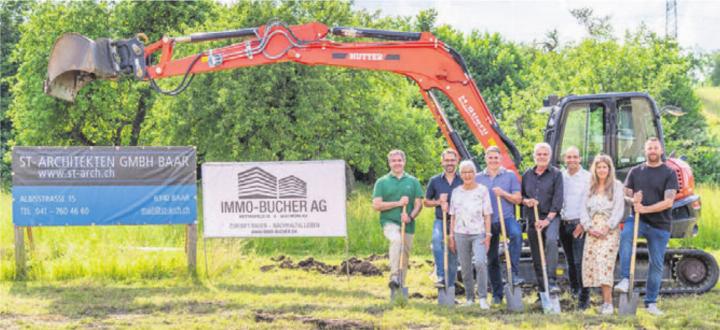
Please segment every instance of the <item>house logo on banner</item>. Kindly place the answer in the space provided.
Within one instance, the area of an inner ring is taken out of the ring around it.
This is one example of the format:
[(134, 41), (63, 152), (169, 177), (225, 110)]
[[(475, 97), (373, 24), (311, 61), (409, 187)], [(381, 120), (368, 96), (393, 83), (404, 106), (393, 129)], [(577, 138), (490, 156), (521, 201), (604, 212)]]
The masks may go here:
[(278, 180), (275, 176), (257, 166), (250, 169), (237, 174), (238, 184), (238, 197), (241, 199), (278, 199), (307, 198), (307, 186), (306, 182), (293, 175), (288, 176)]
[(343, 161), (310, 161), (312, 162), (204, 163), (203, 168), (203, 200), (206, 237), (323, 236), (346, 236), (345, 215), (345, 165)]

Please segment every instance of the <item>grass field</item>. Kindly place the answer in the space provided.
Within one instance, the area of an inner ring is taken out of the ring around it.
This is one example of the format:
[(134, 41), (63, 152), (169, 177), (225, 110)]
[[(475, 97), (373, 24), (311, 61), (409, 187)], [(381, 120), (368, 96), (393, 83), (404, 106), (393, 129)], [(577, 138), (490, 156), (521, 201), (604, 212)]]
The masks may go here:
[[(665, 298), (659, 303), (663, 309), (683, 312), (655, 318), (641, 311), (636, 318), (600, 317), (595, 310), (565, 313), (559, 316), (544, 316), (529, 296), (525, 301), (530, 310), (525, 314), (509, 315), (500, 306), (488, 311), (471, 308), (446, 309), (437, 307), (430, 274), (429, 253), (431, 210), (423, 211), (417, 231), (411, 270), (407, 280), (411, 293), (417, 295), (405, 306), (389, 304), (385, 275), (375, 277), (326, 275), (311, 271), (274, 268), (264, 272), (259, 267), (278, 264), (269, 258), (281, 254), (291, 256), (296, 262), (308, 255), (337, 266), (344, 257), (345, 242), (341, 239), (299, 239), (209, 240), (206, 247), (200, 240), (198, 251), (198, 277), (189, 276), (185, 270), (184, 229), (178, 226), (34, 228), (35, 245), (29, 256), (29, 281), (14, 281), (13, 238), (10, 214), (11, 198), (3, 193), (0, 199), (0, 328), (318, 328), (322, 327), (411, 328), (647, 328), (716, 328), (720, 326), (720, 291), (718, 287), (706, 295)], [(348, 206), (348, 221), (351, 255), (363, 257), (373, 253), (385, 253), (385, 246), (376, 217), (369, 204), (370, 197), (368, 187), (362, 187), (352, 193)], [(715, 247), (720, 238), (720, 209), (712, 201), (720, 199), (720, 188), (702, 187), (704, 213), (699, 237), (675, 244)], [(205, 270), (203, 250), (207, 250), (209, 277)], [(715, 248), (714, 256), (720, 259), (720, 252)], [(388, 261), (380, 260), (381, 269)]]
[(713, 185), (707, 185), (697, 188), (697, 193), (701, 196), (702, 206), (702, 211), (701, 219), (698, 223), (699, 227), (699, 234), (695, 237), (672, 243), (676, 244), (681, 243), (680, 245), (704, 249), (720, 250), (720, 204), (716, 203), (720, 200), (720, 187)]
[[(66, 279), (90, 276), (117, 279), (160, 278), (174, 277), (184, 271), (185, 257), (183, 248), (185, 236), (184, 226), (115, 226), (111, 227), (49, 227), (33, 229), (35, 248), (29, 264), (29, 279)], [(211, 259), (221, 264), (232, 261), (235, 256), (250, 253), (261, 255), (289, 254), (295, 256), (343, 256), (345, 252), (345, 238), (322, 238), (306, 239), (300, 238), (278, 239), (264, 238), (260, 239), (213, 239), (207, 241), (207, 249)], [(386, 244), (381, 232), (377, 214), (370, 205), (370, 189), (362, 185), (350, 195), (347, 207), (350, 255), (366, 255), (384, 251)], [(14, 278), (13, 230), (10, 217), (11, 199), (8, 194), (0, 194), (0, 204), (3, 211), (0, 215), (0, 280), (10, 280)], [(433, 212), (423, 212), (419, 219), (415, 241), (416, 251), (430, 253), (421, 247), (429, 247)], [(215, 252), (220, 247), (229, 250), (227, 255)], [(201, 240), (198, 247), (200, 257), (205, 247)]]
[(194, 280), (187, 277), (133, 280), (94, 279), (88, 278), (58, 281), (0, 282), (0, 328), (218, 328), (246, 328), (305, 329), (334, 325), (339, 328), (459, 328), (495, 329), (516, 328), (549, 328), (578, 329), (582, 328), (705, 329), (717, 328), (720, 324), (720, 293), (717, 289), (705, 295), (667, 298), (660, 301), (661, 308), (676, 312), (656, 319), (641, 309), (636, 317), (601, 317), (594, 308), (585, 312), (567, 312), (557, 316), (544, 316), (529, 297), (524, 298), (528, 313), (510, 315), (500, 306), (489, 311), (460, 307), (450, 310), (436, 306), (431, 281), (427, 275), (432, 269), (420, 258), (413, 258), (413, 267), (408, 278), (408, 285), (412, 295), (420, 294), (427, 298), (413, 298), (404, 306), (388, 303), (385, 277), (352, 277), (349, 281), (345, 276), (326, 275), (298, 270), (276, 269), (261, 273), (259, 266), (272, 263), (266, 256), (242, 255), (233, 258), (233, 265), (227, 268), (211, 265), (211, 279)]
[(702, 110), (709, 126), (709, 131), (716, 137), (720, 138), (720, 87), (700, 87), (695, 90), (702, 103)]

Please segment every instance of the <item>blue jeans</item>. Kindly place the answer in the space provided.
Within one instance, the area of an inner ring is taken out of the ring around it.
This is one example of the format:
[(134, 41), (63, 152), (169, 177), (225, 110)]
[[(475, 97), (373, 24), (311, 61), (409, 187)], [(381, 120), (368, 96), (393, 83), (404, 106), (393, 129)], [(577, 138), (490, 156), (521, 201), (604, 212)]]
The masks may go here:
[[(499, 222), (492, 222), (491, 230), (492, 236), (488, 253), (488, 275), (492, 288), (493, 298), (498, 299), (502, 299), (503, 295), (503, 283), (499, 250), (499, 246), (501, 233), (501, 227)], [(509, 250), (512, 270), (511, 270), (513, 278), (519, 278), (519, 273), (518, 269), (519, 265), (522, 246), (522, 229), (519, 223), (513, 217), (505, 218), (505, 222), (507, 234), (510, 240), (509, 245)]]
[[(664, 255), (670, 236), (670, 232), (653, 227), (644, 222), (639, 222), (638, 237), (644, 237), (647, 241), (650, 262), (646, 287), (645, 304), (655, 303), (657, 299), (660, 289), (664, 265)], [(634, 216), (631, 215), (626, 221), (621, 235), (619, 255), (620, 255), (621, 278), (629, 278), (630, 274), (630, 266), (632, 251), (633, 228), (634, 224)]]
[[(432, 247), (436, 268), (436, 274), (438, 279), (444, 279), (444, 247), (442, 229), (442, 219), (435, 219), (433, 228), (432, 239)], [(448, 250), (448, 269), (449, 275), (448, 280), (449, 286), (454, 286), (457, 275), (457, 271), (458, 267), (457, 262), (457, 255)], [(448, 222), (448, 230), (450, 230)]]

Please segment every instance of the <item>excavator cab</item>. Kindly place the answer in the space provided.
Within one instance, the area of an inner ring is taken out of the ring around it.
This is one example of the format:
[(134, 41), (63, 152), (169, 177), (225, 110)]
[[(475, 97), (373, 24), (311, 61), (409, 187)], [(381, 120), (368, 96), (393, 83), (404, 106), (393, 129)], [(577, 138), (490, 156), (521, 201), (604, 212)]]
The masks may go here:
[(553, 97), (548, 97), (546, 101), (550, 111), (550, 117), (546, 126), (545, 139), (553, 148), (553, 163), (557, 165), (562, 164), (562, 154), (569, 146), (576, 146), (580, 151), (584, 168), (589, 169), (596, 154), (603, 153), (611, 156), (615, 161), (618, 179), (623, 180), (632, 167), (645, 161), (644, 152), (644, 143), (648, 138), (657, 137), (664, 144), (659, 112), (655, 103), (646, 93), (612, 93), (564, 97), (555, 104), (551, 104)]

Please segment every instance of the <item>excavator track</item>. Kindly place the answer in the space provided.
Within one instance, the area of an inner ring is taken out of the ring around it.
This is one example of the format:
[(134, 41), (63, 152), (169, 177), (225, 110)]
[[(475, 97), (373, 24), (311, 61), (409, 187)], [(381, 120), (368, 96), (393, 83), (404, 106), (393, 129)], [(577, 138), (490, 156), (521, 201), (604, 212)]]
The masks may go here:
[[(660, 295), (703, 294), (713, 289), (718, 282), (720, 271), (716, 259), (710, 254), (701, 250), (680, 248), (682, 249), (667, 249), (664, 258), (664, 267)], [(637, 259), (635, 279), (635, 288), (644, 295), (649, 266), (648, 249), (642, 242), (637, 251)], [(524, 289), (533, 291), (536, 283), (529, 246), (523, 246), (520, 265), (520, 274), (525, 280)], [(560, 287), (564, 290), (569, 290), (569, 282), (566, 258), (563, 249), (560, 247), (557, 274)], [(615, 266), (615, 283), (621, 281), (619, 257)], [(501, 269), (505, 269), (503, 257)]]
[[(665, 295), (678, 294), (701, 294), (710, 291), (716, 284), (718, 280), (719, 271), (717, 262), (713, 256), (701, 250), (689, 249), (668, 249), (665, 254), (665, 273), (669, 273), (670, 277), (663, 276), (663, 282), (660, 293)], [(647, 261), (647, 251), (645, 248), (643, 252)], [(644, 293), (644, 286), (641, 288)]]

